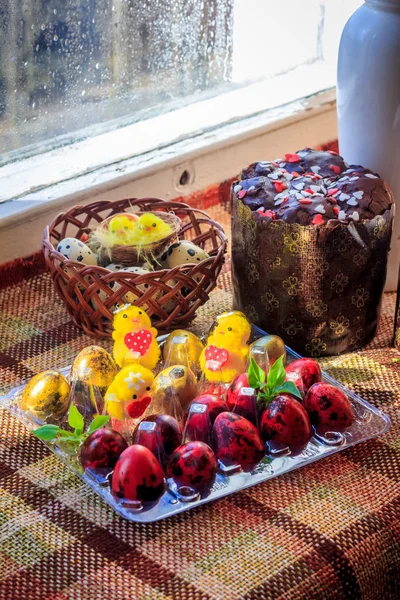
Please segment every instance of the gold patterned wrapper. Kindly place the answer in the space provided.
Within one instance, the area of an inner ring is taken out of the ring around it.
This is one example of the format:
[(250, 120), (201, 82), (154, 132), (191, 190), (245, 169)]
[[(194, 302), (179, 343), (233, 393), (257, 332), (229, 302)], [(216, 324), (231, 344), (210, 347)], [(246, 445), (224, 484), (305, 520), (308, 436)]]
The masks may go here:
[(400, 351), (400, 265), (399, 267), (398, 285), (396, 306), (394, 324), (395, 324), (394, 329), (394, 344), (395, 348)]
[(391, 209), (369, 221), (344, 223), (332, 220), (322, 227), (305, 226), (262, 217), (245, 205), (232, 192), (232, 273), (235, 309), (242, 310), (252, 322), (269, 332), (281, 336), (287, 344), (300, 353), (315, 357), (343, 353), (363, 346), (374, 334), (377, 326), (386, 274), (393, 218)]

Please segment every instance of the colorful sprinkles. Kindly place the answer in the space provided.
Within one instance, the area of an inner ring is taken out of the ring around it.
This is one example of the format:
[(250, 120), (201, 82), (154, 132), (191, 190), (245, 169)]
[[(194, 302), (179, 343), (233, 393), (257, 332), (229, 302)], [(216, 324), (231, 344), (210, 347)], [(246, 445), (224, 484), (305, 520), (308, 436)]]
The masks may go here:
[[(365, 194), (369, 196), (367, 179), (376, 179), (378, 176), (358, 166), (349, 166), (338, 154), (304, 149), (294, 153), (286, 153), (283, 158), (278, 158), (271, 162), (261, 161), (252, 165), (248, 168), (251, 172), (248, 176), (243, 172), (241, 181), (234, 184), (233, 191), (250, 208), (257, 211), (261, 218), (280, 219), (286, 220), (285, 215), (289, 215), (292, 220), (298, 205), (305, 206), (298, 221), (303, 224), (321, 225), (333, 218), (349, 222), (358, 221), (363, 218), (366, 203), (362, 201)], [(365, 189), (359, 189), (362, 184)]]

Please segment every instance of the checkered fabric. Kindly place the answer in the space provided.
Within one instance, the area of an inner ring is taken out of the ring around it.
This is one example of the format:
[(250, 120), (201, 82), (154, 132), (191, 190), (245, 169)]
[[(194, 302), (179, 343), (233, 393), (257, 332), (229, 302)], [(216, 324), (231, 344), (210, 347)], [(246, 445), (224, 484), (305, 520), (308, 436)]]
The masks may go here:
[[(370, 345), (357, 353), (324, 359), (321, 365), (332, 375), (390, 415), (393, 425), (386, 435), (224, 499), (154, 524), (134, 524), (120, 518), (5, 410), (0, 410), (0, 600), (101, 600), (109, 598), (114, 600), (282, 600), (399, 599), (400, 587), (400, 354), (391, 347), (395, 294), (385, 295), (378, 334)], [(0, 268), (0, 388), (4, 391), (45, 368), (67, 366), (79, 350), (94, 341), (73, 326), (61, 301), (56, 296), (39, 256)], [(228, 261), (209, 302), (201, 309), (193, 328), (203, 330), (215, 315), (231, 307), (231, 288)], [(191, 199), (229, 229), (229, 216), (226, 205), (226, 184)], [(97, 340), (108, 349), (111, 343)]]

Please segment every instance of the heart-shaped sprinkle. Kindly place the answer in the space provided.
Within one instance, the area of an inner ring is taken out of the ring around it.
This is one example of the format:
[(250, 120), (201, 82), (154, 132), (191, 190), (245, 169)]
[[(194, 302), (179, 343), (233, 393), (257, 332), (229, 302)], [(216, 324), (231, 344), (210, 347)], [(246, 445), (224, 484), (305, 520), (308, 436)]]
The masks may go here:
[(223, 367), (229, 359), (229, 352), (224, 348), (220, 348), (213, 345), (209, 345), (205, 350), (205, 357), (207, 364), (207, 368), (211, 371), (217, 371)]
[(299, 190), (299, 191), (303, 190), (305, 186), (304, 182), (299, 182), (301, 183), (295, 184), (293, 185), (294, 189)]
[(259, 166), (264, 169), (264, 168), (268, 168), (270, 165), (271, 164), (266, 161), (260, 161), (257, 163), (258, 165)]
[(287, 165), (286, 164), (285, 162), (281, 162), (280, 164), (279, 162), (279, 167), (282, 168), (283, 168)]
[(299, 199), (299, 203), (306, 205), (308, 204), (312, 204), (312, 200), (307, 198), (302, 198), (302, 197)]
[(321, 214), (317, 214), (319, 215), (315, 215), (312, 221), (312, 224), (316, 225), (320, 225), (324, 223), (324, 220)]
[(375, 175), (371, 173), (367, 173), (366, 172), (365, 177), (377, 179), (378, 177)]
[(321, 167), (317, 165), (313, 166), (311, 166), (310, 169), (313, 173), (318, 174), (321, 169)]
[(338, 216), (339, 212), (339, 208), (337, 206), (333, 206), (335, 207), (332, 207), (333, 211), (336, 216)]
[(351, 206), (358, 206), (358, 204), (357, 200), (353, 197), (351, 197), (348, 201), (347, 199), (347, 204)]
[(242, 190), (240, 191), (239, 191), (237, 195), (239, 199), (241, 199), (245, 197), (247, 193), (247, 191), (246, 190)]
[(361, 200), (364, 194), (364, 191), (362, 190), (358, 190), (354, 192), (353, 191), (353, 196), (359, 200)]
[(341, 171), (340, 167), (337, 165), (332, 165), (334, 164), (330, 165), (329, 164), (329, 169), (333, 171), (334, 173), (339, 174)]
[(273, 180), (276, 180), (280, 178), (281, 172), (279, 171), (275, 171), (275, 172), (268, 174), (268, 176), (267, 177)]
[(321, 188), (319, 187), (321, 186), (311, 185), (309, 187), (312, 192), (317, 193), (319, 192)]
[(288, 186), (284, 183), (280, 181), (276, 181), (278, 182), (274, 182), (274, 185), (277, 192), (279, 193), (286, 189), (287, 187)]
[(324, 206), (321, 204), (316, 207), (315, 208), (314, 210), (319, 213), (321, 214), (325, 214), (326, 211), (325, 210)]
[(287, 162), (291, 163), (295, 163), (300, 161), (301, 160), (300, 156), (297, 155), (299, 154), (285, 154), (285, 158)]
[(340, 210), (338, 216), (339, 219), (342, 220), (346, 219), (346, 212), (344, 210)]
[(296, 171), (292, 171), (291, 173), (294, 178), (297, 178), (301, 176), (296, 172)]
[(347, 201), (351, 196), (347, 194), (343, 193), (341, 193), (338, 198), (341, 201)]
[(236, 194), (240, 191), (241, 191), (242, 188), (241, 185), (235, 185), (234, 188), (234, 193), (236, 193)]
[(346, 175), (337, 180), (340, 182), (345, 181), (346, 181), (350, 178)]
[(354, 177), (350, 177), (349, 181), (355, 181), (359, 179), (359, 176), (352, 176)]
[(293, 174), (287, 173), (288, 172), (284, 173), (284, 177), (287, 181), (291, 181), (293, 178)]
[(130, 332), (125, 335), (124, 340), (125, 345), (130, 351), (135, 352), (140, 354), (140, 356), (144, 356), (149, 348), (151, 344), (152, 340), (152, 333), (148, 330), (141, 330), (137, 332)]
[(303, 197), (308, 197), (312, 195), (311, 193), (310, 195), (310, 193), (306, 191), (302, 191), (301, 193)]
[(356, 211), (354, 211), (350, 216), (349, 214), (350, 218), (351, 218), (355, 221), (359, 221), (359, 213)]

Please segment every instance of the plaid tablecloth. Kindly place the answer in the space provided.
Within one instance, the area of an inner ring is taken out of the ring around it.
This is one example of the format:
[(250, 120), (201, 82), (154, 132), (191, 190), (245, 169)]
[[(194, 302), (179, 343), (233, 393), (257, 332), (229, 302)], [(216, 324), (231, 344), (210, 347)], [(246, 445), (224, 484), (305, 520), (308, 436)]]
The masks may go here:
[[(370, 441), (309, 466), (200, 508), (154, 524), (140, 525), (122, 520), (5, 410), (0, 410), (0, 600), (87, 600), (91, 599), (144, 600), (209, 600), (396, 599), (400, 598), (400, 354), (391, 346), (395, 297), (393, 293), (385, 296), (379, 331), (373, 342), (361, 352), (322, 360), (325, 370), (392, 417), (392, 427), (384, 437)], [(75, 328), (53, 289), (49, 277), (42, 273), (41, 258), (0, 268), (0, 389), (4, 390), (46, 368), (68, 365), (78, 351), (94, 341)], [(201, 310), (194, 327), (203, 329), (213, 316), (231, 307), (229, 264), (227, 264), (209, 303)], [(228, 228), (229, 216), (223, 203), (218, 202), (222, 189), (198, 196), (197, 200)]]

